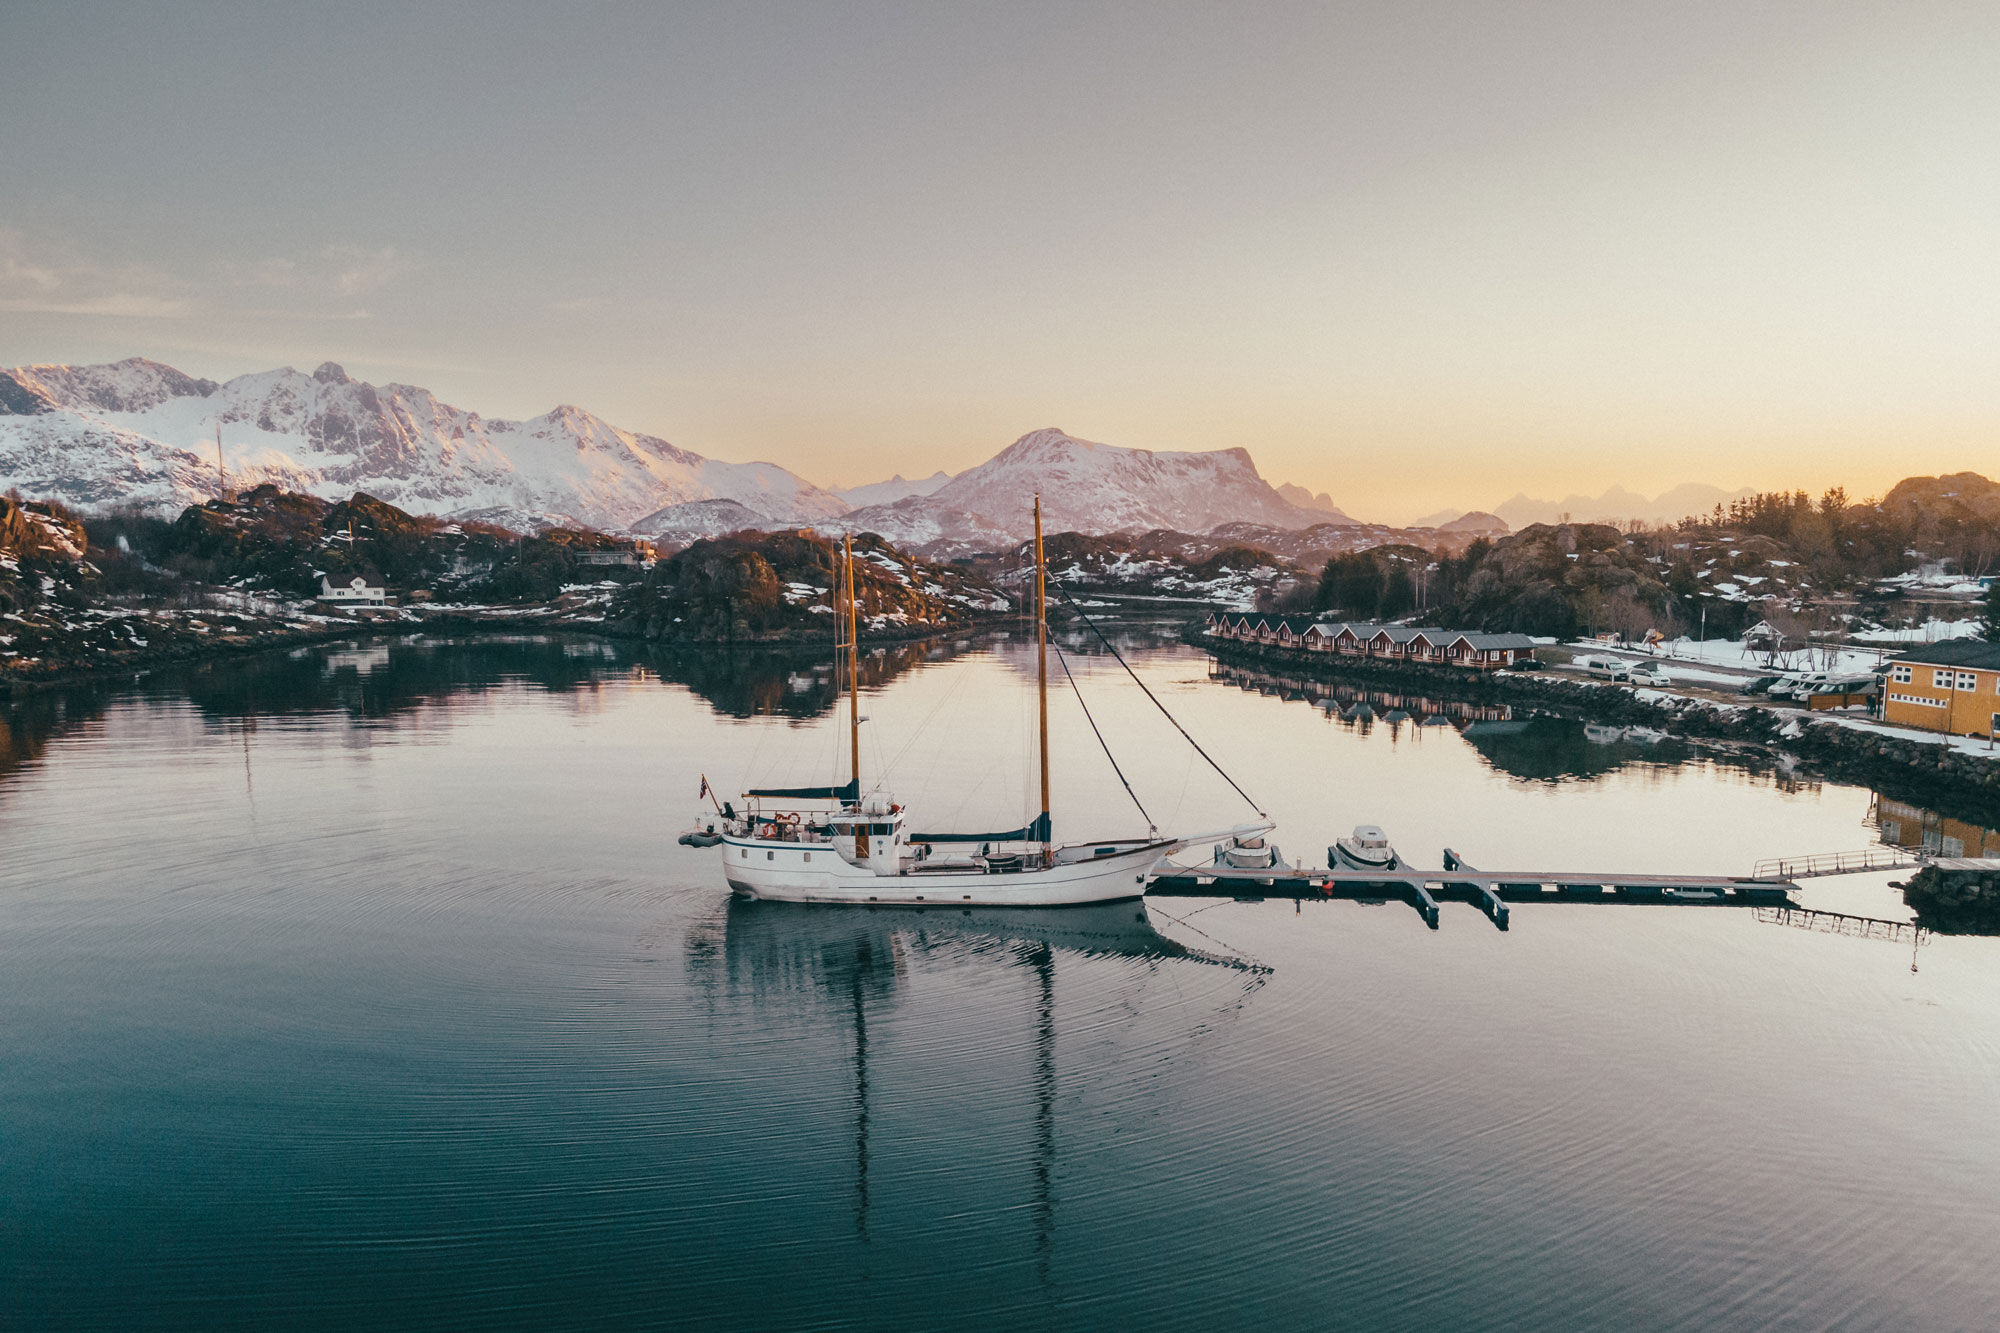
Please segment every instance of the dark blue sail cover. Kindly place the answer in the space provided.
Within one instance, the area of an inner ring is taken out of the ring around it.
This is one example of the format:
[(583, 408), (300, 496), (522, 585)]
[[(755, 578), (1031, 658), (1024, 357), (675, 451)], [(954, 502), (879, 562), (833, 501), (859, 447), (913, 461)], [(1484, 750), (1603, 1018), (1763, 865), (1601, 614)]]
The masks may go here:
[(1031, 825), (1009, 831), (977, 833), (913, 833), (909, 835), (909, 841), (921, 843), (1026, 842), (1047, 842), (1051, 840), (1051, 821), (1049, 812), (1043, 811)]
[(745, 792), (746, 796), (761, 798), (838, 800), (850, 802), (858, 800), (858, 782), (851, 780), (846, 784), (838, 786), (767, 789), (755, 789)]

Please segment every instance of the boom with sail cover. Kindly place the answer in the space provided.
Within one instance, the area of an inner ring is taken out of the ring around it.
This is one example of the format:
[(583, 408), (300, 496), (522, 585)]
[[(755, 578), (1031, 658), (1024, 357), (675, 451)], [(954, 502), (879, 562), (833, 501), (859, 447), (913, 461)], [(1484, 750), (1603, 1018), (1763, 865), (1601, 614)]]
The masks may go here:
[(942, 832), (938, 833), (909, 833), (908, 840), (917, 843), (991, 843), (1014, 842), (1047, 842), (1051, 840), (1051, 823), (1049, 814), (1045, 812), (1029, 825), (1008, 831), (981, 833)]

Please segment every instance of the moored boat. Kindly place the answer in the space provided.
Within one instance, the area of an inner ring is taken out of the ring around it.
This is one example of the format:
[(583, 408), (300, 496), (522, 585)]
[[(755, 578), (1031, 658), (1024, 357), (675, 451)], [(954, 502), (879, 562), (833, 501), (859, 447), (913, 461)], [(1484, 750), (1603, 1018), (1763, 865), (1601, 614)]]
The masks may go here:
[(1366, 872), (1387, 872), (1400, 868), (1399, 858), (1380, 827), (1372, 825), (1360, 825), (1348, 836), (1337, 840), (1328, 849), (1329, 867)]
[(719, 832), (724, 877), (737, 894), (765, 900), (818, 903), (1034, 907), (1109, 902), (1141, 896), (1157, 863), (1178, 850), (1208, 843), (1258, 844), (1274, 825), (1260, 813), (1257, 821), (1202, 834), (1111, 837), (1059, 844), (1052, 834), (1048, 741), (1047, 580), (1038, 496), (1035, 502), (1035, 614), (1040, 812), (1019, 828), (986, 832), (916, 832), (908, 828), (906, 808), (880, 787), (865, 792), (862, 785), (858, 680), (858, 615), (851, 536), (845, 546), (842, 614), (849, 723), (849, 779), (843, 784), (819, 787), (754, 789), (745, 793), (741, 812), (730, 802), (707, 827)]

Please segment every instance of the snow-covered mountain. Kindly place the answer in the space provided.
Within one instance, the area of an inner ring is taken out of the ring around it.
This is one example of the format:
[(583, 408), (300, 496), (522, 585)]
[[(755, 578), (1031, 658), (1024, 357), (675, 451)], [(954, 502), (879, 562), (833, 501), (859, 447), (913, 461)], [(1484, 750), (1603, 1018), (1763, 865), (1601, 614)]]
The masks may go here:
[(938, 504), (933, 497), (913, 495), (891, 503), (866, 506), (830, 521), (831, 531), (876, 532), (894, 545), (937, 559), (1004, 549), (1018, 540), (1015, 531), (982, 515)]
[(290, 368), (247, 375), (217, 385), (143, 358), (96, 366), (31, 366), (0, 372), (0, 485), (86, 507), (125, 502), (172, 510), (216, 494), (216, 430), (232, 487), (269, 481), (294, 490), (342, 498), (359, 489), (414, 513), (459, 514), (480, 511), (618, 529), (670, 505), (712, 499), (733, 500), (773, 523), (810, 522), (846, 512), (846, 501), (771, 463), (726, 463), (683, 450), (657, 437), (620, 429), (577, 407), (564, 405), (528, 421), (491, 420), (440, 401), (419, 386), (359, 382), (329, 361), (308, 376)]
[(875, 531), (899, 545), (952, 554), (1003, 548), (1030, 532), (1032, 496), (1042, 493), (1046, 532), (1205, 532), (1230, 522), (1291, 530), (1324, 523), (1353, 523), (1323, 496), (1290, 487), (1312, 506), (1295, 505), (1260, 476), (1247, 451), (1161, 452), (1099, 444), (1047, 428), (1023, 436), (985, 463), (956, 475), (874, 483), (839, 495), (772, 463), (722, 463), (650, 435), (621, 429), (567, 404), (526, 422), (495, 419), (442, 402), (421, 386), (358, 382), (330, 361), (308, 375), (287, 367), (216, 383), (140, 357), (106, 365), (35, 365), (0, 372), (0, 487), (87, 508), (126, 503), (172, 512), (218, 493), (217, 434), (230, 488), (264, 483), (335, 499), (362, 490), (408, 511), (479, 519), (520, 528), (564, 522), (682, 542), (750, 527)]
[(953, 479), (950, 474), (939, 469), (929, 477), (911, 481), (898, 474), (885, 481), (836, 490), (836, 494), (853, 506), (860, 507), (891, 504), (913, 496), (929, 496)]
[(772, 519), (738, 501), (724, 498), (677, 502), (627, 524), (627, 530), (669, 544), (682, 544), (750, 529), (765, 529), (772, 526)]
[(1240, 448), (1200, 452), (1162, 452), (1106, 445), (1073, 437), (1049, 427), (1023, 436), (987, 462), (958, 474), (928, 497), (909, 497), (893, 506), (905, 522), (934, 522), (944, 539), (960, 539), (958, 515), (973, 515), (1015, 540), (1032, 530), (1032, 497), (1041, 492), (1046, 532), (1106, 533), (1166, 528), (1199, 533), (1226, 522), (1252, 522), (1301, 528), (1328, 516), (1294, 507), (1260, 476), (1247, 451)]

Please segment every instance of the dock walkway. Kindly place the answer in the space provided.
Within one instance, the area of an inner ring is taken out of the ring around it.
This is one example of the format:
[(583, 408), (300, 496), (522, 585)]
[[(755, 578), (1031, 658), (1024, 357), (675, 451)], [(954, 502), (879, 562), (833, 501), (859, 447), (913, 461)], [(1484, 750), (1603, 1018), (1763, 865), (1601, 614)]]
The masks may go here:
[(1477, 870), (1447, 849), (1441, 870), (1404, 867), (1388, 872), (1287, 869), (1249, 871), (1202, 867), (1178, 869), (1154, 876), (1147, 888), (1148, 896), (1325, 899), (1378, 902), (1397, 897), (1413, 906), (1432, 929), (1439, 929), (1439, 902), (1452, 901), (1473, 904), (1501, 930), (1508, 930), (1511, 904), (1541, 902), (1742, 907), (1792, 907), (1796, 884), (1789, 878)]

